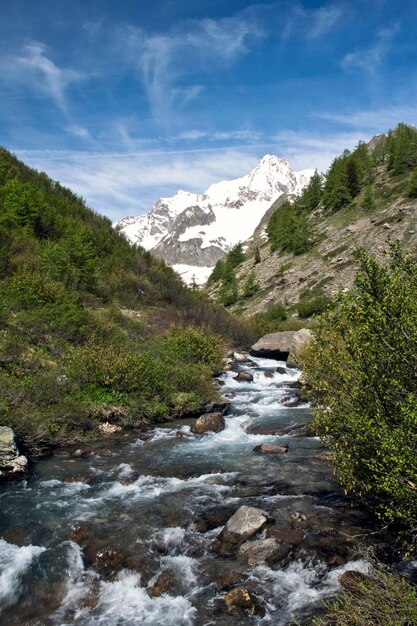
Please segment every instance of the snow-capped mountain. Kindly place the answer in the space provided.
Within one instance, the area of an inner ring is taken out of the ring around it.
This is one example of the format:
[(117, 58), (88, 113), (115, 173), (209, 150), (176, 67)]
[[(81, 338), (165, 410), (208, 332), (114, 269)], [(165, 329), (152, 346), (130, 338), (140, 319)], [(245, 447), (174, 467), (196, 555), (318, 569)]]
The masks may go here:
[(198, 283), (205, 282), (216, 262), (223, 257), (228, 250), (239, 242), (249, 238), (272, 203), (283, 193), (299, 194), (306, 185), (313, 174), (313, 170), (293, 172), (288, 161), (273, 155), (265, 155), (251, 173), (238, 179), (212, 184), (205, 193), (200, 195), (180, 190), (172, 197), (159, 199), (149, 213), (141, 216), (124, 218), (115, 225), (132, 243), (141, 245), (163, 259), (181, 274), (186, 282), (191, 282), (193, 275)]

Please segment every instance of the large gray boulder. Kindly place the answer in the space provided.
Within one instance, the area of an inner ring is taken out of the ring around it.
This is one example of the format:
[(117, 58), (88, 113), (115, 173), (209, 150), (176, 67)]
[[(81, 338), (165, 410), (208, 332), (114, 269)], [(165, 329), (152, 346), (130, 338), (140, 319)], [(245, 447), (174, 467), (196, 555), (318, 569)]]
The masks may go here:
[(281, 542), (274, 538), (267, 538), (243, 543), (238, 550), (238, 557), (244, 560), (251, 566), (256, 566), (264, 562), (269, 563), (280, 560), (286, 557), (290, 551), (290, 547), (283, 542)]
[(284, 331), (280, 332), (272, 333), (263, 336), (250, 348), (250, 354), (253, 356), (272, 358), (280, 360), (286, 360), (290, 352), (293, 338), (296, 331)]
[(28, 461), (25, 456), (20, 454), (16, 444), (14, 432), (11, 428), (3, 426), (0, 429), (0, 479), (11, 477), (19, 477), (24, 476), (27, 470)]
[(301, 350), (312, 342), (314, 338), (312, 331), (304, 328), (305, 329), (301, 329), (295, 333), (292, 340), (290, 352), (287, 361), (287, 367), (293, 367), (298, 368), (300, 367), (299, 356)]
[(219, 536), (219, 539), (224, 542), (236, 544), (244, 542), (250, 537), (262, 529), (268, 521), (270, 517), (266, 511), (245, 505), (243, 505), (236, 511), (228, 521)]
[(198, 418), (194, 424), (191, 429), (193, 433), (198, 434), (202, 434), (208, 432), (219, 432), (225, 428), (225, 420), (221, 412), (214, 412), (205, 414)]

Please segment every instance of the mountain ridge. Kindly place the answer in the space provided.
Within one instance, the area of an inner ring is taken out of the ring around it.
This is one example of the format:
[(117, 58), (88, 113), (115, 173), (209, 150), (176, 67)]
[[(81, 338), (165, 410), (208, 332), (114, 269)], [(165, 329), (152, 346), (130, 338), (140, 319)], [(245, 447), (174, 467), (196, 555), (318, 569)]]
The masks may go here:
[(124, 234), (131, 243), (138, 244), (164, 260), (178, 270), (183, 270), (184, 279), (189, 283), (193, 274), (197, 276), (197, 282), (204, 282), (217, 261), (225, 256), (226, 252), (239, 242), (248, 238), (253, 232), (265, 213), (276, 199), (285, 193), (298, 195), (310, 180), (314, 170), (293, 171), (288, 161), (267, 153), (249, 174), (236, 179), (214, 183), (202, 194), (195, 194), (180, 189), (173, 197), (159, 199), (148, 213), (141, 216), (124, 218), (115, 224), (115, 228)]

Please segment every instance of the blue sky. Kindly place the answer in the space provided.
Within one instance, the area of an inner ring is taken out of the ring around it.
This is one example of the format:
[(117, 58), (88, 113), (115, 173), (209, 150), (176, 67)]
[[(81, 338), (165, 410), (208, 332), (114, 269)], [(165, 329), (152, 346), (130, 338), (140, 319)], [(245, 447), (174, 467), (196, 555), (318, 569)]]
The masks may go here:
[(296, 170), (312, 167), (325, 170), (333, 157), (362, 140), (396, 125), (398, 121), (417, 123), (417, 2), (413, 0), (356, 0), (335, 2), (286, 0), (250, 2), (242, 0), (31, 0), (2, 1), (0, 28), (0, 143), (37, 169), (42, 169), (83, 196), (91, 207), (115, 219), (147, 211), (159, 196), (171, 195), (179, 188), (202, 192), (213, 182), (246, 174), (266, 152), (288, 158)]

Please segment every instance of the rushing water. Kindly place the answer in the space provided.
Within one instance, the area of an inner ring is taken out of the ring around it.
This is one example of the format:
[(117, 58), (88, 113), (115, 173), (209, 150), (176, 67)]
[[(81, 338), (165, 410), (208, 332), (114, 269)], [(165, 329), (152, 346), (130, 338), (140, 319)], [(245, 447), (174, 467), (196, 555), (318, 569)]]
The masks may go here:
[[(253, 383), (237, 383), (233, 371), (223, 375), (223, 392), (233, 400), (224, 431), (200, 436), (190, 433), (191, 419), (151, 430), (148, 438), (119, 438), (111, 456), (75, 458), (69, 455), (40, 460), (28, 481), (0, 486), (0, 623), (4, 626), (78, 625), (83, 626), (196, 626), (250, 624), (290, 624), (293, 615), (304, 624), (322, 598), (336, 590), (340, 573), (351, 568), (366, 570), (367, 564), (354, 557), (354, 537), (361, 533), (367, 521), (360, 510), (352, 509), (332, 477), (329, 464), (320, 459), (321, 446), (318, 438), (249, 434), (249, 430), (309, 422), (308, 407), (285, 408), (281, 402), (293, 392), (282, 385), (299, 378), (296, 369), (277, 374), (276, 368), (285, 364), (270, 360), (256, 359)], [(267, 510), (279, 525), (289, 527), (290, 513), (303, 512), (309, 520), (304, 539), (283, 562), (250, 567), (232, 557), (220, 557), (216, 551), (216, 538), (226, 520), (242, 503)], [(262, 610), (256, 617), (245, 613), (229, 615), (222, 600), (225, 594), (218, 579), (231, 570), (243, 574), (243, 584), (257, 597)], [(262, 442), (288, 443), (288, 454), (260, 455), (252, 452), (254, 447)], [(96, 555), (112, 549), (125, 560), (111, 571), (101, 568)], [(170, 590), (156, 598), (148, 592), (162, 572), (172, 574)], [(103, 436), (97, 446), (109, 448), (109, 439)], [(81, 538), (74, 535), (74, 526), (85, 533)]]

